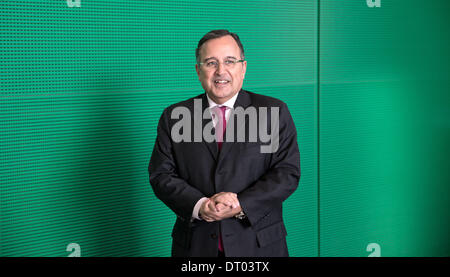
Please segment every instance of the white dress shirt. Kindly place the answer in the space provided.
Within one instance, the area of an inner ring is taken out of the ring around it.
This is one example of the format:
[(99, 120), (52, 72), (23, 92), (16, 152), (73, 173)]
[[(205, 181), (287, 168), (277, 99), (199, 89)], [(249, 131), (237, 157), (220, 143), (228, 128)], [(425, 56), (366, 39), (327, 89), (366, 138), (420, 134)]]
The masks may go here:
[[(216, 126), (219, 120), (212, 111), (213, 108), (217, 106), (221, 107), (222, 106), (226, 106), (227, 108), (225, 112), (225, 116), (227, 123), (232, 111), (233, 111), (235, 102), (239, 93), (239, 92), (234, 95), (234, 96), (224, 103), (222, 104), (218, 104), (216, 103), (206, 94), (209, 105), (209, 108), (213, 122), (214, 127)], [(203, 197), (198, 201), (194, 207), (192, 215), (192, 219), (196, 219), (201, 220), (198, 213), (203, 202), (207, 200), (208, 199), (207, 197)]]

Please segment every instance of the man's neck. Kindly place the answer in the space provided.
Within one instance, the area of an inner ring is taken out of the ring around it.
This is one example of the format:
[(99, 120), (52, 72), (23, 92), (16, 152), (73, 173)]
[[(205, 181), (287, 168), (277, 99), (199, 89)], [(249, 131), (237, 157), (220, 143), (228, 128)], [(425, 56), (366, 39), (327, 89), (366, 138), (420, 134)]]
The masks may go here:
[[(232, 96), (233, 97), (229, 97), (224, 101), (216, 102), (215, 99), (211, 98), (209, 94), (207, 92), (206, 94), (208, 99), (208, 103), (210, 108), (214, 106), (219, 105), (220, 106), (225, 105), (232, 109), (234, 108), (234, 105), (238, 96), (239, 91)], [(224, 100), (223, 98), (222, 100)]]
[(206, 93), (207, 95), (210, 99), (211, 100), (216, 104), (218, 105), (222, 105), (228, 101), (229, 100), (236, 96), (239, 92), (238, 90), (237, 92), (232, 95), (232, 96), (225, 98), (217, 98), (210, 94)]

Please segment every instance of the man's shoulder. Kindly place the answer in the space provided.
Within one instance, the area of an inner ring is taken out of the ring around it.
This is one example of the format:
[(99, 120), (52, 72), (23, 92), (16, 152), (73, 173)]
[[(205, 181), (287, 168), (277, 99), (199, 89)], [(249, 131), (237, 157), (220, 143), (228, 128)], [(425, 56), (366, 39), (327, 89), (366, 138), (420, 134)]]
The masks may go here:
[[(199, 95), (192, 97), (176, 103), (172, 104), (167, 107), (166, 106), (166, 110), (170, 111), (178, 107), (180, 107), (193, 108), (194, 106), (195, 101), (193, 100), (198, 100), (202, 101), (204, 97), (203, 98), (203, 94), (199, 94)], [(201, 103), (200, 101), (199, 103)]]
[(286, 106), (286, 105), (283, 101), (279, 99), (274, 97), (256, 93), (245, 90), (241, 91), (245, 93), (250, 97), (252, 106), (261, 107), (279, 107)]

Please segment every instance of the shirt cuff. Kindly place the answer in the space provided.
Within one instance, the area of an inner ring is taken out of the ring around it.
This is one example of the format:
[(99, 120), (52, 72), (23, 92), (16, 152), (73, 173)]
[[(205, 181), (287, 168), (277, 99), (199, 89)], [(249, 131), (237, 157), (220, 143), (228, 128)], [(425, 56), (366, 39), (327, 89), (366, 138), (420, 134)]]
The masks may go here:
[(199, 216), (199, 212), (200, 208), (204, 201), (208, 200), (208, 198), (206, 197), (201, 198), (199, 201), (198, 201), (194, 207), (193, 211), (192, 216), (193, 219), (202, 220)]

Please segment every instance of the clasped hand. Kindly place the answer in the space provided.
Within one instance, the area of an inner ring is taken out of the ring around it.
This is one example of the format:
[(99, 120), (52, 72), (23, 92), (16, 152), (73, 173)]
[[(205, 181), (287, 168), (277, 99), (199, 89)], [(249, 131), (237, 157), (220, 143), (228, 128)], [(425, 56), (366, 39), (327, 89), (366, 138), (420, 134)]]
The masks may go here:
[(204, 220), (208, 222), (219, 221), (224, 219), (229, 218), (234, 216), (242, 211), (239, 201), (236, 194), (231, 192), (221, 192), (216, 194), (210, 198), (203, 202), (200, 208), (199, 213)]

